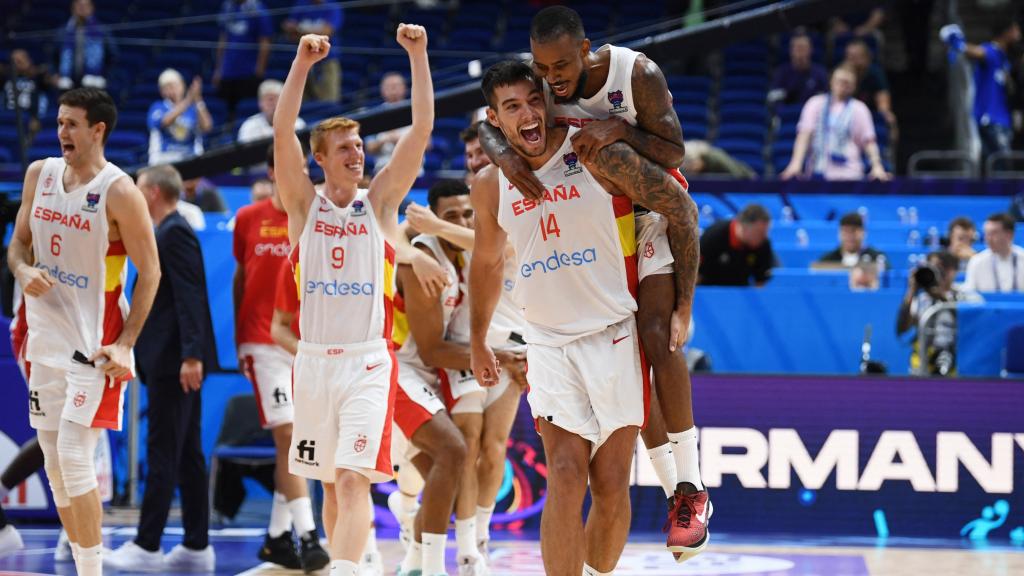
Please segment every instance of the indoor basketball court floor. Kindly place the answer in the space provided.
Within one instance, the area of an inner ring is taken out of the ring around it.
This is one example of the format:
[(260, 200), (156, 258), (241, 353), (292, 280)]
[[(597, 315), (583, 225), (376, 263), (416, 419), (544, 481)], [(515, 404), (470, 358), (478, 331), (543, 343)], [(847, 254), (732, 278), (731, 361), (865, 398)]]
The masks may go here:
[[(758, 576), (983, 576), (1011, 576), (1024, 574), (1024, 546), (1007, 544), (972, 545), (966, 541), (854, 538), (825, 538), (815, 539), (784, 537), (733, 536), (714, 533), (708, 551), (685, 564), (676, 564), (660, 543), (661, 534), (633, 535), (616, 572), (617, 576), (735, 575)], [(217, 575), (270, 576), (302, 573), (259, 564), (256, 554), (262, 540), (263, 528), (226, 528), (211, 531), (211, 540), (217, 552)], [(57, 536), (57, 529), (25, 527), (21, 531), (26, 543), (26, 551), (0, 560), (0, 576), (75, 575), (73, 564), (55, 564), (52, 558)], [(491, 566), (493, 576), (543, 575), (539, 545), (535, 535), (520, 535), (492, 543)], [(393, 533), (384, 532), (379, 540), (386, 574), (391, 575), (403, 555)], [(134, 535), (134, 528), (105, 528), (105, 544), (116, 547)], [(164, 542), (170, 547), (181, 536), (180, 528), (169, 528)], [(454, 563), (454, 542), (449, 543), (449, 567)]]

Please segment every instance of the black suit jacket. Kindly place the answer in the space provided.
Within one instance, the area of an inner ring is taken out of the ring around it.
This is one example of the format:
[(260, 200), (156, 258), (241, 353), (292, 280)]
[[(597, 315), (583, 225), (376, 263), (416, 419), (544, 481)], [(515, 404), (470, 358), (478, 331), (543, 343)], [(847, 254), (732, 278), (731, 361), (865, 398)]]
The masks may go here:
[(196, 358), (202, 360), (205, 374), (217, 369), (217, 358), (208, 299), (202, 253), (198, 239), (184, 217), (174, 211), (157, 226), (155, 233), (162, 275), (151, 311), (136, 343), (135, 350), (137, 366), (143, 380), (178, 375), (184, 358)]

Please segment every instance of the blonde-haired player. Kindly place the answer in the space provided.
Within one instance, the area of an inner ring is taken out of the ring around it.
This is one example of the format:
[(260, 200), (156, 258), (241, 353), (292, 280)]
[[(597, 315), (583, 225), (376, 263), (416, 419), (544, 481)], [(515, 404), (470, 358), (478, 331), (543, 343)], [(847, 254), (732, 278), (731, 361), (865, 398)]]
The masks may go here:
[(371, 523), (368, 501), (370, 483), (391, 480), (390, 443), (397, 369), (390, 341), (394, 287), (395, 245), (401, 242), (397, 219), (398, 208), (417, 176), (433, 126), (433, 91), (426, 51), (427, 37), (424, 27), (400, 24), (396, 39), (409, 55), (413, 83), (411, 128), (397, 143), (392, 160), (373, 180), (368, 190), (360, 190), (365, 158), (357, 121), (338, 117), (323, 121), (311, 132), (311, 149), (327, 180), (320, 195), (302, 169), (306, 161), (293, 128), (301, 103), (303, 87), (312, 66), (329, 55), (330, 43), (326, 36), (303, 35), (280, 98), (273, 122), (277, 183), (289, 220), (289, 237), (298, 271), (301, 334), (294, 366), (295, 423), (289, 461), (291, 473), (323, 481), (325, 492), (324, 521), (330, 544), (332, 576), (355, 576)]

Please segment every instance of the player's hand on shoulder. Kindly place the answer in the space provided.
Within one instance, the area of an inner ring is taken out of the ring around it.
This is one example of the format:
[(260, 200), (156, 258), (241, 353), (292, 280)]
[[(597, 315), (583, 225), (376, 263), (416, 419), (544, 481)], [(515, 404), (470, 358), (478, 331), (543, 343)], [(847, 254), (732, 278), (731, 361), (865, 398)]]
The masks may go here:
[(55, 281), (47, 270), (27, 265), (23, 265), (19, 269), (15, 271), (15, 277), (26, 295), (37, 297), (43, 296), (55, 285)]
[(537, 201), (542, 201), (544, 193), (544, 187), (525, 160), (521, 157), (517, 155), (510, 155), (500, 167), (502, 172), (512, 185), (521, 193), (524, 198)]
[(299, 43), (296, 58), (299, 62), (310, 65), (314, 64), (322, 60), (328, 56), (331, 48), (330, 40), (327, 36), (312, 34), (308, 34), (301, 37)]
[(422, 26), (413, 24), (400, 23), (396, 33), (396, 40), (409, 54), (420, 53), (425, 53), (428, 41), (426, 29)]
[(429, 297), (434, 298), (439, 297), (442, 291), (449, 285), (451, 281), (445, 269), (433, 258), (422, 252), (417, 250), (410, 263), (412, 267), (413, 271), (423, 290)]
[(598, 151), (608, 145), (625, 138), (626, 125), (624, 121), (615, 117), (590, 122), (570, 137), (573, 148), (583, 163), (588, 164), (596, 160)]

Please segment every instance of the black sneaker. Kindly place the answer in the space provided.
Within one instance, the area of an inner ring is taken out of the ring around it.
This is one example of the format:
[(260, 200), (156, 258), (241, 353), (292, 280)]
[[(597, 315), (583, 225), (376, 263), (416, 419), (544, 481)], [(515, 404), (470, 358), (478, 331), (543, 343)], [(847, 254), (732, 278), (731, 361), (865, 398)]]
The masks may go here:
[(258, 554), (258, 558), (263, 561), (273, 563), (288, 569), (298, 569), (302, 568), (302, 564), (296, 550), (290, 529), (277, 537), (271, 537), (268, 533), (265, 537), (263, 545)]
[(316, 571), (326, 566), (330, 563), (330, 557), (320, 544), (318, 534), (315, 530), (301, 536), (299, 540), (299, 553), (301, 561), (301, 567), (305, 573), (310, 573)]

